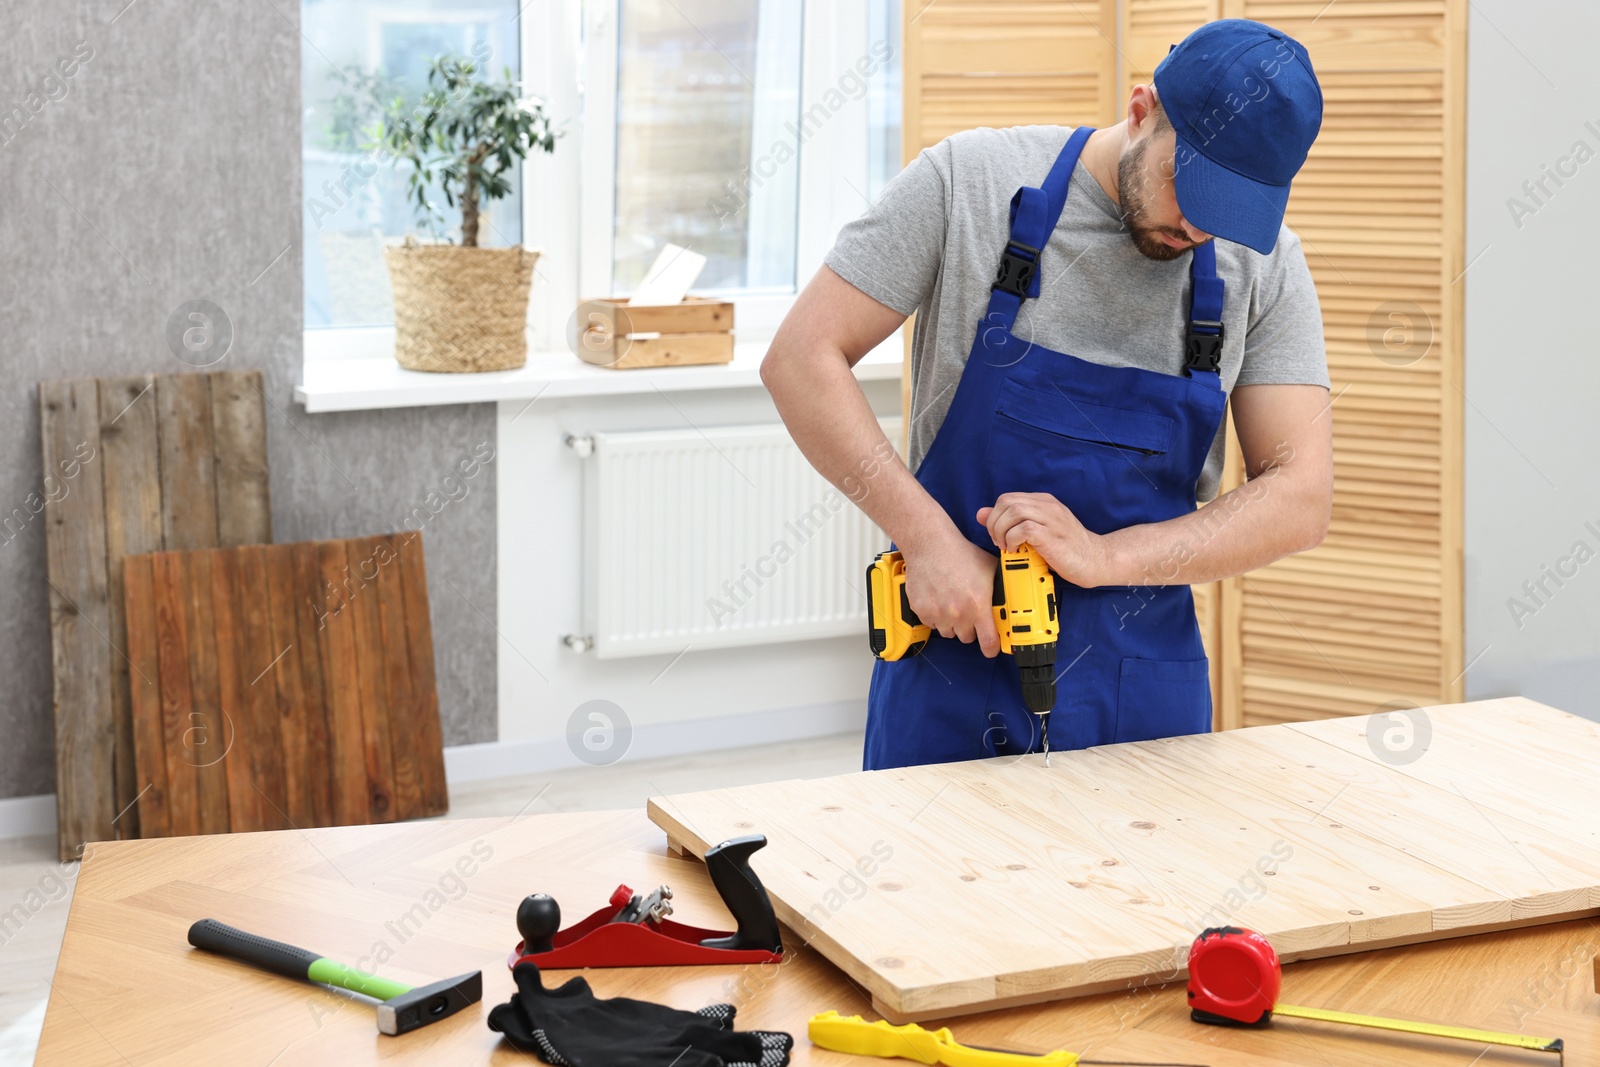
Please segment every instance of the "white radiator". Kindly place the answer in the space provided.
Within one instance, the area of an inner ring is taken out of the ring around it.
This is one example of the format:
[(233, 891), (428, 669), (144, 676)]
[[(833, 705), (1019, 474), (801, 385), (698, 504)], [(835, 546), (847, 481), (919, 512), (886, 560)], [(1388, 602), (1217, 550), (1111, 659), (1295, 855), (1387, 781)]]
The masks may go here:
[[(815, 472), (781, 424), (681, 430), (594, 434), (578, 442), (586, 456), (583, 577), (586, 631), (599, 658), (613, 658), (849, 635), (866, 638), (865, 571), (875, 553), (888, 548), (888, 538), (845, 496)], [(899, 447), (901, 419), (881, 420), (888, 439)]]

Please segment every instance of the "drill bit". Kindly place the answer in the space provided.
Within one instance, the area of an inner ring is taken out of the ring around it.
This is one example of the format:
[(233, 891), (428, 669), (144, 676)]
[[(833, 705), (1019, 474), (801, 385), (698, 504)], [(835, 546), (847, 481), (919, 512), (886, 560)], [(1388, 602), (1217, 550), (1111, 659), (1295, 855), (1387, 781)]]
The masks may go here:
[(1040, 715), (1044, 760), (1046, 767), (1050, 767), (1050, 750), (1048, 732), (1049, 714)]

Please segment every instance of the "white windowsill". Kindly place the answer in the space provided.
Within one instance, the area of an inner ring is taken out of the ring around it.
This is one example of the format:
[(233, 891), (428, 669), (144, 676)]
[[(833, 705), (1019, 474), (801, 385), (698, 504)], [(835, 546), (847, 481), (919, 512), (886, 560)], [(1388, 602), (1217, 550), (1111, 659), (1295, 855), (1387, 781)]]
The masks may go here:
[[(510, 371), (455, 374), (403, 370), (392, 358), (392, 329), (353, 331), (308, 331), (301, 380), (295, 387), (295, 399), (310, 413), (531, 399), (749, 387), (760, 387), (759, 367), (768, 347), (768, 339), (737, 342), (731, 364), (617, 370), (585, 364), (569, 351), (530, 353), (525, 367)], [(897, 380), (902, 372), (903, 336), (897, 331), (855, 365), (859, 380)], [(318, 333), (334, 335), (313, 340)]]

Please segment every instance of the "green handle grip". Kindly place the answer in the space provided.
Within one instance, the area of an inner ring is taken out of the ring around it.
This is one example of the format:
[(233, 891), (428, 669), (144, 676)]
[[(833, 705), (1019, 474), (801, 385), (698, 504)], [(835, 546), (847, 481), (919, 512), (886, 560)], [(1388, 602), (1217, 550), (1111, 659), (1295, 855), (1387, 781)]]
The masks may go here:
[(305, 949), (249, 933), (209, 918), (195, 922), (189, 930), (188, 939), (193, 946), (246, 962), (282, 976), (340, 987), (381, 1000), (387, 1000), (410, 991), (412, 987), (368, 974)]

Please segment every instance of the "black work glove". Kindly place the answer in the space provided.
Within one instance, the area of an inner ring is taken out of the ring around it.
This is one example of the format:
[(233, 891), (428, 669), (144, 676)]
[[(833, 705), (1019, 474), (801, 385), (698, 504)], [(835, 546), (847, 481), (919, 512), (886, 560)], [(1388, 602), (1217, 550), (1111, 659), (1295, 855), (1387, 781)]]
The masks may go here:
[(597, 999), (584, 978), (576, 976), (554, 990), (545, 988), (536, 963), (518, 963), (513, 973), (519, 991), (506, 1003), (492, 1008), (487, 1023), (520, 1050), (530, 1052), (554, 1067), (785, 1067), (793, 1040), (787, 1033), (752, 1031), (736, 1033), (732, 1029), (735, 1007), (727, 1004), (712, 1005), (692, 1013), (649, 1002), (625, 998)]

